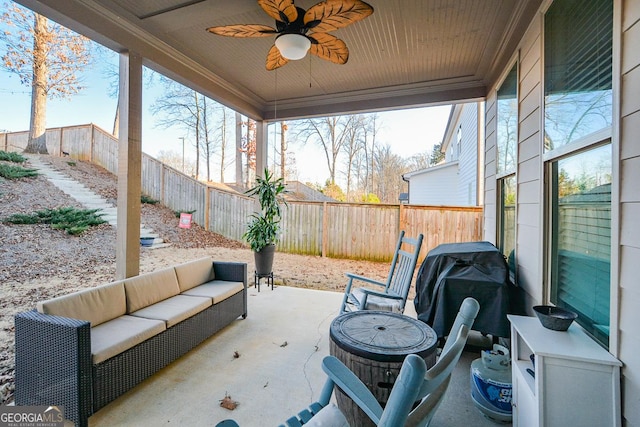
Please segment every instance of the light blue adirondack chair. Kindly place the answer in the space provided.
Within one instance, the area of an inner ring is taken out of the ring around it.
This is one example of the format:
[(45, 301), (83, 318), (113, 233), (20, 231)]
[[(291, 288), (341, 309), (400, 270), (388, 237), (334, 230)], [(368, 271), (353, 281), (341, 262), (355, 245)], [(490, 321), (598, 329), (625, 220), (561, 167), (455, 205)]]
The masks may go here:
[[(323, 367), (329, 377), (319, 400), (313, 404), (308, 409), (289, 419), (283, 427), (291, 427), (320, 425), (325, 426), (348, 426), (344, 417), (336, 406), (328, 402), (334, 385), (339, 387), (379, 426), (404, 426), (421, 427), (428, 426), (441, 402), (449, 385), (452, 373), (461, 356), (470, 330), (479, 310), (479, 303), (474, 298), (466, 298), (462, 304), (436, 364), (420, 376), (415, 395), (405, 387), (412, 387), (416, 380), (408, 371), (404, 380), (402, 376), (402, 371), (410, 360), (412, 373), (420, 372), (420, 362), (424, 363), (417, 355), (408, 355), (403, 364), (399, 378), (394, 384), (390, 398), (383, 410), (369, 389), (347, 368), (334, 358), (326, 358)], [(420, 403), (411, 410), (416, 402)]]
[[(427, 370), (424, 360), (418, 356), (411, 354), (406, 357), (397, 380), (394, 385), (384, 410), (371, 392), (345, 365), (333, 356), (328, 356), (323, 359), (323, 369), (328, 377), (318, 400), (296, 415), (288, 419), (281, 427), (319, 426), (328, 427), (350, 427), (346, 419), (338, 407), (330, 401), (335, 387), (339, 388), (356, 403), (377, 426), (394, 427), (402, 426), (421, 427), (428, 426), (441, 402), (449, 385), (452, 372), (459, 360), (467, 340), (468, 335), (479, 310), (479, 303), (474, 298), (466, 298), (462, 304), (440, 355), (435, 365)], [(236, 423), (230, 420), (225, 420), (216, 427), (238, 427)]]
[[(419, 234), (417, 238), (405, 237), (405, 232), (401, 231), (397, 243), (386, 282), (382, 282), (363, 276), (351, 273), (345, 273), (348, 278), (348, 281), (340, 310), (340, 313), (357, 310), (377, 310), (390, 311), (403, 314), (423, 239), (423, 235)], [(374, 289), (363, 287), (353, 287), (354, 282), (363, 282), (367, 285), (374, 285)]]

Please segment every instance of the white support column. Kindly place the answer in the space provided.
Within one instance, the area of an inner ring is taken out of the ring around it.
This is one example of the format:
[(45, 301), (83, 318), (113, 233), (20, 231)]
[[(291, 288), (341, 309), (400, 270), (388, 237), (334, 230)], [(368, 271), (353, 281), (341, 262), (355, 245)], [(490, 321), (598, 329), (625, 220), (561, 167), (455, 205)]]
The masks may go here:
[(141, 174), (142, 71), (142, 57), (138, 54), (130, 52), (120, 54), (119, 85), (119, 109), (120, 113), (118, 157), (117, 233), (116, 248), (116, 279), (122, 279), (134, 276), (139, 274), (140, 258)]
[(262, 177), (262, 174), (267, 166), (268, 142), (267, 122), (263, 121), (256, 121), (256, 177)]

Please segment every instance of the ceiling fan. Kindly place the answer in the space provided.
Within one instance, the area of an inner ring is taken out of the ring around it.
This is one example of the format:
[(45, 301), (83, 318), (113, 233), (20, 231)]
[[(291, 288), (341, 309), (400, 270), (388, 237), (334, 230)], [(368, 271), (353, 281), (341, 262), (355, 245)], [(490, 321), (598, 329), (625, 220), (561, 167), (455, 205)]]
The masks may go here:
[(293, 0), (257, 0), (259, 6), (270, 16), (275, 19), (275, 28), (260, 24), (242, 24), (211, 27), (206, 30), (218, 35), (242, 38), (259, 37), (267, 37), (277, 33), (276, 41), (268, 53), (266, 63), (267, 70), (274, 70), (286, 64), (291, 60), (302, 59), (308, 51), (314, 55), (337, 64), (345, 64), (350, 56), (345, 42), (327, 32), (341, 28), (365, 18), (373, 13), (373, 8), (362, 0), (326, 0), (318, 3), (305, 10), (296, 6)]

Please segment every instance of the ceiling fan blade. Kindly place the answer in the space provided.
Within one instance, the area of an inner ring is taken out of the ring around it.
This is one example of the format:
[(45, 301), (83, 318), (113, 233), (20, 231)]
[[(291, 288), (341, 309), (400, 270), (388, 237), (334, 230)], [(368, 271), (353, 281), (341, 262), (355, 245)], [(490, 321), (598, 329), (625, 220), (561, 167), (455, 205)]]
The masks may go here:
[(349, 52), (345, 42), (332, 35), (324, 33), (314, 33), (307, 36), (312, 41), (309, 52), (321, 58), (337, 64), (345, 64), (348, 60)]
[(277, 21), (288, 23), (295, 22), (298, 17), (298, 12), (294, 4), (293, 0), (258, 0), (259, 6), (271, 17)]
[(324, 33), (338, 29), (363, 19), (372, 14), (374, 10), (373, 7), (361, 0), (325, 0), (309, 8), (304, 15), (304, 24), (306, 28), (317, 32)]
[(270, 71), (274, 70), (288, 63), (289, 62), (286, 58), (282, 57), (282, 56), (278, 48), (274, 44), (269, 51), (267, 56), (266, 65), (266, 70)]
[(277, 30), (269, 26), (257, 24), (250, 24), (246, 25), (242, 24), (234, 25), (212, 27), (207, 28), (208, 31), (214, 34), (225, 36), (241, 38), (260, 37), (266, 37), (277, 33)]

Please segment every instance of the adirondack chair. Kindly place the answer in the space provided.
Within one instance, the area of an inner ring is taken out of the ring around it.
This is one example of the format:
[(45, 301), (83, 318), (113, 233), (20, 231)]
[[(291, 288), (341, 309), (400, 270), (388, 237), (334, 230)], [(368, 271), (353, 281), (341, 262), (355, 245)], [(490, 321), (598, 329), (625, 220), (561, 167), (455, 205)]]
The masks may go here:
[[(348, 280), (340, 311), (341, 314), (348, 311), (361, 310), (377, 310), (390, 311), (403, 314), (410, 287), (424, 236), (420, 233), (417, 238), (405, 237), (405, 232), (401, 230), (387, 278), (385, 283), (366, 277), (351, 273), (346, 273)], [(353, 287), (354, 281), (359, 281), (371, 285), (375, 285), (378, 289), (372, 289), (364, 287)]]
[[(328, 356), (323, 359), (323, 369), (328, 376), (319, 399), (304, 410), (287, 420), (281, 427), (319, 426), (328, 427), (350, 427), (346, 419), (338, 407), (330, 401), (334, 388), (338, 387), (354, 401), (377, 426), (395, 427), (399, 426), (422, 427), (428, 426), (441, 403), (450, 382), (452, 372), (459, 360), (467, 340), (468, 335), (479, 310), (479, 303), (474, 298), (466, 298), (461, 305), (457, 316), (435, 365), (427, 370), (424, 360), (418, 356), (411, 354), (406, 357), (397, 380), (394, 384), (388, 401), (383, 409), (371, 392), (343, 363), (333, 356)], [(233, 420), (225, 420), (216, 427), (239, 427)]]
[[(407, 377), (403, 377), (403, 370), (419, 373), (424, 367), (424, 361), (417, 355), (408, 355), (403, 363), (400, 374), (394, 385), (389, 399), (383, 410), (369, 389), (347, 368), (338, 360), (330, 356), (324, 359), (323, 368), (329, 377), (321, 393), (320, 399), (279, 427), (298, 427), (302, 425), (308, 427), (316, 425), (348, 427), (347, 421), (337, 407), (329, 402), (334, 385), (342, 390), (379, 426), (402, 426), (421, 427), (428, 426), (441, 403), (450, 382), (452, 372), (459, 360), (467, 340), (468, 335), (479, 309), (479, 303), (474, 298), (466, 298), (463, 302), (436, 364), (425, 372), (417, 380), (407, 372)], [(417, 387), (414, 394), (407, 388)], [(420, 402), (416, 407), (414, 402)], [(410, 363), (411, 368), (405, 366)]]
[(424, 427), (428, 426), (440, 405), (451, 380), (451, 375), (460, 358), (470, 331), (480, 308), (479, 304), (474, 298), (468, 297), (462, 303), (444, 345), (441, 353), (435, 365), (426, 372), (422, 386), (418, 394), (419, 404), (410, 413), (405, 426), (416, 427)]

